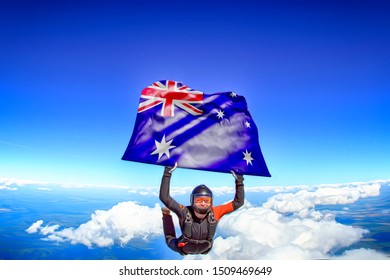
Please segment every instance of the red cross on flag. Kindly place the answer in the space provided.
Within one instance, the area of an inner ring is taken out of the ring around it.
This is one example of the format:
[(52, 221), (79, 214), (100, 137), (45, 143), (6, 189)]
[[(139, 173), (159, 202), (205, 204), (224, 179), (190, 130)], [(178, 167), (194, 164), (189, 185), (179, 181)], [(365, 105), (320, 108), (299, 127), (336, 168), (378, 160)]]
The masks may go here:
[(138, 113), (140, 113), (160, 104), (162, 104), (162, 108), (161, 115), (165, 117), (174, 117), (174, 107), (176, 106), (180, 108), (193, 115), (200, 115), (204, 112), (192, 104), (201, 104), (203, 101), (203, 92), (194, 90), (185, 85), (183, 85), (179, 82), (169, 80), (152, 83), (152, 85), (144, 89), (141, 94), (141, 98), (146, 99), (139, 104)]

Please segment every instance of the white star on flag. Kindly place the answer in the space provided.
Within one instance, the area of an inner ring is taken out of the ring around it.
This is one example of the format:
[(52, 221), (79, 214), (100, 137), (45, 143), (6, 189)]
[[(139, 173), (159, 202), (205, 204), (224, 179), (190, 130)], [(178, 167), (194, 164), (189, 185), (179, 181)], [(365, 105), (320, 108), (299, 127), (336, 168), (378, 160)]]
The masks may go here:
[(237, 94), (235, 92), (231, 92), (230, 96), (233, 97), (237, 97)]
[(250, 124), (247, 120), (245, 123), (246, 128), (250, 128)]
[(219, 110), (217, 114), (218, 118), (221, 119), (224, 117), (224, 112), (221, 110)]
[(158, 152), (158, 159), (159, 159), (165, 154), (169, 159), (170, 155), (169, 150), (174, 148), (177, 146), (171, 146), (173, 139), (167, 142), (166, 143), (165, 135), (164, 135), (160, 143), (159, 141), (155, 140), (156, 150), (151, 153), (151, 155), (157, 154)]
[(253, 165), (252, 162), (252, 160), (254, 160), (251, 156), (251, 152), (248, 152), (246, 148), (246, 152), (243, 152), (244, 156), (243, 160), (244, 159), (246, 162), (248, 166), (250, 164)]

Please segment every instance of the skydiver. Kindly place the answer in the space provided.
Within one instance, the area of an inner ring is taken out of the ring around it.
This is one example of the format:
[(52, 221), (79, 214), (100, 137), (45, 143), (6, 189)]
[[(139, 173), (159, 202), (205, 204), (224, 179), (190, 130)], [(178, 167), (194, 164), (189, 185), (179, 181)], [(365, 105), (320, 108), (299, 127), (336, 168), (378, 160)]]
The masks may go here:
[[(235, 183), (236, 191), (234, 200), (222, 205), (213, 206), (213, 195), (211, 190), (205, 185), (200, 185), (194, 188), (190, 197), (190, 206), (185, 206), (175, 201), (170, 195), (170, 183), (172, 172), (176, 169), (177, 164), (173, 167), (165, 167), (160, 189), (160, 199), (166, 207), (162, 207), (163, 219), (163, 227), (166, 243), (170, 249), (182, 255), (193, 254), (206, 254), (212, 249), (214, 236), (216, 231), (217, 224), (223, 216), (236, 210), (244, 204), (244, 179), (242, 175), (238, 175), (232, 170), (232, 174), (235, 179)], [(176, 234), (171, 214), (171, 210), (177, 215), (182, 233), (180, 237), (176, 238)]]

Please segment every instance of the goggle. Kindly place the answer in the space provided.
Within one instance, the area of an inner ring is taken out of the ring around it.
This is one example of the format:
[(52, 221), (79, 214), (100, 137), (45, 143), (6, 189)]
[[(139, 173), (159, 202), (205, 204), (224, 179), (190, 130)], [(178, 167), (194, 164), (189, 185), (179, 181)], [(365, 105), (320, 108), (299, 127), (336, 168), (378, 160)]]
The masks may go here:
[(195, 197), (195, 203), (200, 203), (204, 202), (207, 203), (211, 203), (212, 199), (211, 197), (205, 196), (199, 196)]

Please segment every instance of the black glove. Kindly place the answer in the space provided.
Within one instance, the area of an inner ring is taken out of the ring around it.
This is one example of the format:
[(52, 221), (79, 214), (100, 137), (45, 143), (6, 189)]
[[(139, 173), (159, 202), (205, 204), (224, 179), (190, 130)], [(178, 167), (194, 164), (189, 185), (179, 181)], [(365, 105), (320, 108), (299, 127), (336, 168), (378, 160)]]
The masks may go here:
[(164, 174), (165, 173), (167, 173), (172, 174), (172, 173), (177, 167), (177, 163), (174, 163), (176, 164), (172, 167), (173, 166), (165, 166)]
[(238, 181), (243, 182), (244, 180), (244, 179), (243, 175), (235, 173), (233, 170), (231, 172), (234, 178)]

